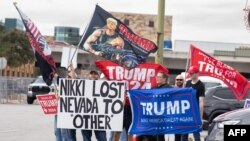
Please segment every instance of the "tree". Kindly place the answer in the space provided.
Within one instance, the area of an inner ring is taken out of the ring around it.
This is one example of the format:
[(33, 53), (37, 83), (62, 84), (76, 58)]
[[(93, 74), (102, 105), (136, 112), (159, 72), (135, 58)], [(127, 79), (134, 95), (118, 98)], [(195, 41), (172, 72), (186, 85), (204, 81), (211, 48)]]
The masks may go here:
[(27, 37), (24, 32), (16, 30), (16, 29), (6, 32), (0, 27), (0, 30), (2, 30), (4, 31), (0, 31), (0, 56), (6, 57), (8, 65), (8, 66), (13, 67), (17, 67), (22, 65), (25, 64), (34, 62), (34, 54)]

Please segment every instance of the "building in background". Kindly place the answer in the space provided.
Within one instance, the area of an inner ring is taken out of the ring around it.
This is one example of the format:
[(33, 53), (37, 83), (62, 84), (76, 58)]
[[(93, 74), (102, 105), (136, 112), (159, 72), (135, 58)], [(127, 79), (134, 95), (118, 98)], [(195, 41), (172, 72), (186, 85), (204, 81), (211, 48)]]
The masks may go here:
[(212, 54), (213, 54), (217, 51), (235, 51), (236, 48), (250, 48), (249, 44), (237, 43), (232, 43), (216, 42), (200, 41), (182, 40), (175, 40), (175, 44), (173, 48), (173, 51), (178, 52), (189, 52), (190, 46), (191, 44), (198, 47), (207, 53)]
[(12, 18), (5, 18), (5, 21), (4, 26), (5, 30), (9, 31), (13, 29), (15, 29), (19, 30), (24, 31), (24, 26), (21, 20), (20, 19)]
[[(146, 14), (130, 13), (112, 12), (110, 13), (115, 17), (119, 19), (125, 24), (130, 27), (133, 32), (138, 35), (142, 37), (150, 40), (156, 43), (157, 43), (157, 15)], [(169, 49), (173, 48), (172, 47), (171, 37), (172, 33), (172, 16), (165, 16), (164, 27), (164, 48)]]
[(0, 25), (3, 26), (4, 26), (4, 21), (3, 23), (1, 19), (0, 21)]
[(79, 32), (80, 29), (76, 27), (68, 27), (60, 26), (56, 26), (54, 29), (54, 37), (55, 41), (63, 41), (73, 45), (77, 45), (78, 44), (80, 39)]

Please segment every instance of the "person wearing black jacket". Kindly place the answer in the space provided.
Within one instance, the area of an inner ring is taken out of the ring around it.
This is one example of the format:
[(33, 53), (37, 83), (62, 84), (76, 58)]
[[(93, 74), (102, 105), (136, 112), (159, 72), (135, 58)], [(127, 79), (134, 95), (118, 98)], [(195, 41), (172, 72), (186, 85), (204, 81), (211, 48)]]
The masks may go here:
[[(153, 88), (155, 89), (158, 88), (156, 89), (161, 88), (172, 88), (172, 86), (168, 84), (168, 74), (167, 74), (163, 72), (158, 72), (156, 77), (156, 81), (157, 85), (154, 87)], [(158, 135), (154, 136), (157, 138), (155, 138), (156, 140), (154, 141), (165, 141), (165, 137), (164, 134), (162, 135)]]
[[(172, 88), (172, 86), (168, 84), (168, 74), (167, 74), (163, 72), (158, 72), (156, 77), (156, 81), (157, 85), (151, 89), (167, 88)], [(139, 141), (165, 141), (165, 136), (164, 134), (162, 135), (142, 135), (139, 137), (138, 138)]]
[[(188, 88), (192, 88), (196, 90), (196, 97), (199, 108), (201, 120), (202, 118), (202, 117), (204, 109), (204, 103), (205, 91), (205, 87), (204, 83), (199, 80), (199, 68), (196, 66), (191, 66), (188, 70), (188, 72), (191, 78), (191, 80), (188, 80), (186, 83), (185, 87)], [(196, 141), (201, 141), (200, 132), (195, 132), (193, 133), (194, 139)], [(188, 141), (188, 134), (184, 134), (183, 136), (182, 134), (184, 141)]]

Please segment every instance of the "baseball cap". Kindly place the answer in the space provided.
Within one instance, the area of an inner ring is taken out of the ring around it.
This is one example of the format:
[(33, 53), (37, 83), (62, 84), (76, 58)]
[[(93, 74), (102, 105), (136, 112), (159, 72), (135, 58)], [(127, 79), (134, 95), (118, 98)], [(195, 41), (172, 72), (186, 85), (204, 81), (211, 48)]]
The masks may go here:
[(66, 68), (64, 67), (61, 67), (57, 68), (57, 69), (56, 73), (61, 77), (66, 77), (68, 72)]
[(198, 73), (199, 71), (198, 67), (196, 66), (192, 66), (188, 69), (188, 73), (193, 74), (194, 73)]

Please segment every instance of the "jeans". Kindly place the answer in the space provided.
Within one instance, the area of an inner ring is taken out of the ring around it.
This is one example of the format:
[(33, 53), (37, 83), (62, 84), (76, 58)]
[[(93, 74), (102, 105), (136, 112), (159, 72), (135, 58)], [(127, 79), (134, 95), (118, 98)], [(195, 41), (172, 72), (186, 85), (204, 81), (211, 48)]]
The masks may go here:
[(195, 132), (194, 134), (193, 132), (194, 140), (197, 141), (201, 141), (200, 136), (200, 132)]
[[(196, 141), (201, 141), (200, 136), (200, 132), (195, 132), (193, 133), (194, 139)], [(182, 139), (181, 137), (182, 141), (188, 141), (188, 134), (186, 134), (182, 135)]]
[(54, 130), (56, 138), (56, 141), (76, 141), (76, 130), (74, 129), (67, 129), (57, 128), (57, 115), (55, 115), (54, 126)]
[(63, 140), (61, 141), (76, 141), (76, 129), (61, 129), (62, 137)]
[(188, 134), (175, 134), (175, 141), (188, 141)]
[(57, 115), (55, 115), (54, 122), (54, 133), (56, 137), (56, 141), (62, 141), (62, 137), (61, 130), (60, 128), (57, 128)]
[[(102, 131), (94, 130), (97, 141), (107, 141), (106, 132), (107, 131)], [(92, 131), (93, 130), (81, 130), (81, 131), (83, 138), (84, 141), (91, 141)]]
[(157, 141), (165, 141), (165, 135), (164, 134), (162, 135), (156, 135), (156, 137)]
[[(123, 141), (127, 141), (127, 136), (125, 128), (124, 128), (120, 135), (120, 139), (118, 140)], [(112, 131), (111, 130), (110, 135), (109, 141), (113, 141), (114, 135), (114, 131)]]

